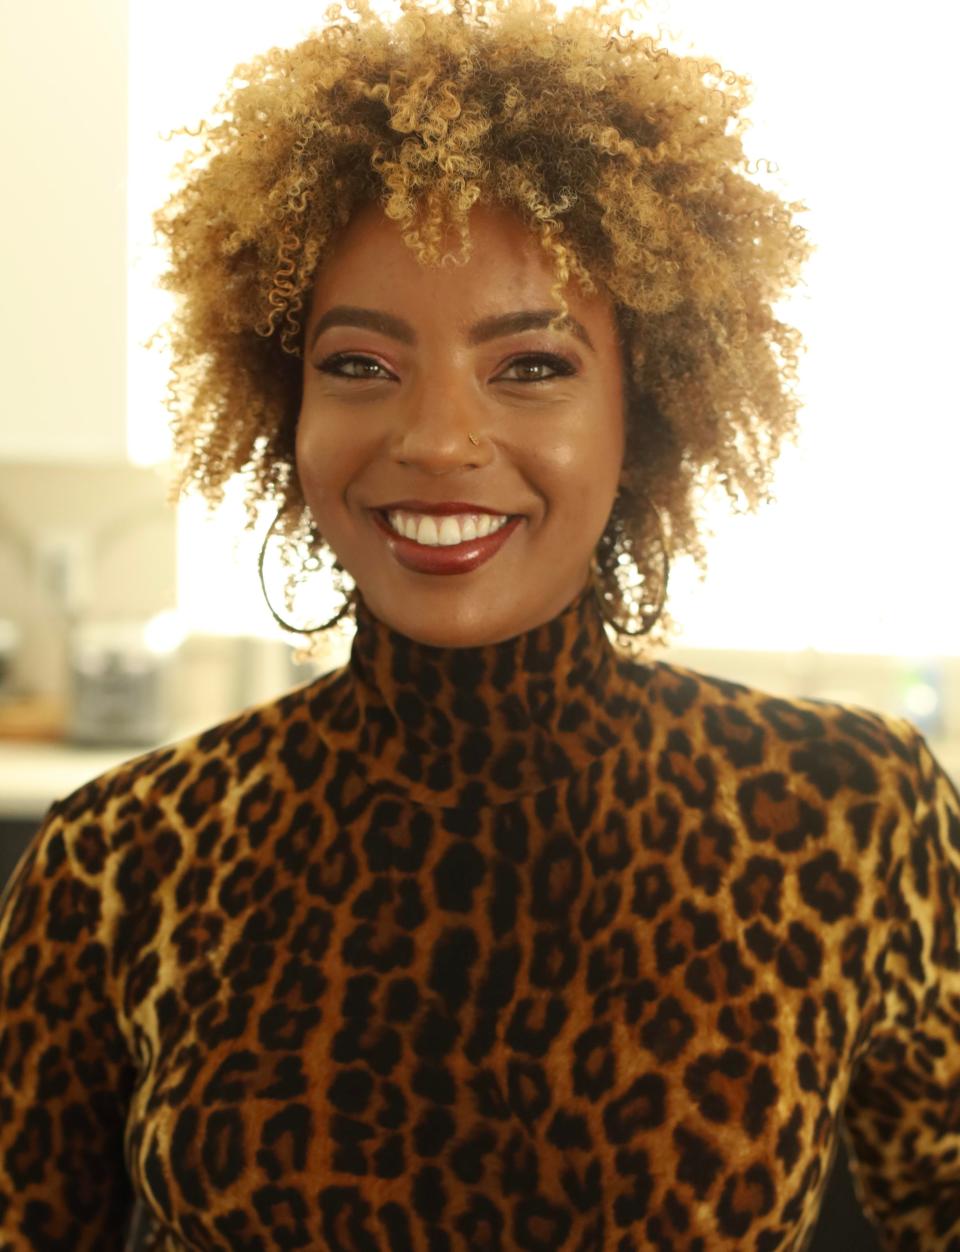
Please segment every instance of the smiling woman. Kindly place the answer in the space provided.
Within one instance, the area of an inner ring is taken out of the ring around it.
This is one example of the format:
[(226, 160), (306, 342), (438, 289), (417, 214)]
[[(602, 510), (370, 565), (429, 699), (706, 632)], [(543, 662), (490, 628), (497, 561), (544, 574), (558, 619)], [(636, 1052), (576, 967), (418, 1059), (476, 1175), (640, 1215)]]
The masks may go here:
[[(574, 9), (557, 19), (550, 4), (503, 5), (495, 20), (407, 5), (392, 26), (360, 2), (357, 20), (337, 20), (291, 49), (276, 48), (241, 67), (240, 84), (219, 103), (223, 121), (202, 127), (202, 144), (179, 167), (185, 181), (155, 218), (172, 260), (162, 282), (181, 302), (169, 329), (173, 373), (170, 400), (182, 490), (194, 487), (215, 505), (232, 475), (244, 471), (251, 528), (265, 505), (278, 513), (273, 532), (291, 540), (281, 553), (295, 582), (303, 555), (323, 554), (343, 595), (343, 615), (354, 607), (353, 577), (305, 500), (293, 459), (305, 379), (302, 365), (315, 284), (373, 212), (385, 220), (420, 271), (422, 290), (442, 280), (448, 292), (485, 260), (476, 235), (481, 214), (496, 212), (526, 277), (529, 299), (487, 301), (473, 321), (536, 308), (550, 313), (554, 332), (578, 302), (603, 310), (608, 378), (618, 377), (624, 444), (623, 471), (592, 557), (593, 578), (611, 625), (626, 648), (669, 640), (672, 624), (664, 606), (669, 562), (684, 554), (705, 565), (700, 509), (707, 489), (720, 485), (739, 505), (765, 501), (781, 444), (796, 434), (795, 376), (801, 337), (772, 311), (794, 284), (811, 249), (796, 219), (799, 209), (748, 179), (742, 141), (747, 82), (709, 60), (670, 55), (649, 36), (624, 37), (619, 31), (634, 15)], [(381, 299), (361, 299), (346, 283), (336, 300), (405, 322), (415, 338), (419, 311), (381, 285)], [(602, 367), (587, 357), (588, 371), (545, 387), (585, 401)], [(545, 38), (531, 49), (528, 31), (541, 21)], [(406, 398), (411, 380), (395, 378)], [(354, 360), (348, 370), (377, 371)], [(512, 263), (503, 244), (501, 272)]]
[(344, 1252), (741, 1252), (806, 1247), (840, 1142), (847, 1142), (864, 1206), (892, 1248), (960, 1248), (955, 1102), (960, 1083), (960, 798), (913, 724), (848, 704), (779, 696), (613, 646), (653, 636), (674, 551), (698, 549), (693, 486), (702, 470), (756, 501), (794, 414), (789, 382), (799, 339), (770, 312), (808, 250), (790, 207), (756, 188), (740, 169), (740, 79), (621, 32), (622, 16), (521, 1), (442, 12), (409, 1), (389, 28), (357, 0), (355, 23), (333, 5), (324, 31), (251, 63), (158, 220), (171, 250), (167, 285), (183, 297), (172, 335), (180, 480), (215, 499), (234, 473), (247, 471), (250, 503), (272, 502), (280, 534), (304, 541), (310, 576), (328, 552), (356, 626), (347, 663), (217, 725), (110, 770), (54, 806), (0, 898), (0, 1225), (3, 1251), (120, 1249), (135, 1199), (165, 1251), (281, 1248)]
[[(618, 483), (625, 481), (622, 357), (613, 309), (605, 298), (572, 293), (564, 327), (549, 330), (552, 269), (535, 239), (513, 213), (474, 206), (469, 221), (474, 254), (464, 266), (435, 270), (424, 267), (403, 242), (400, 229), (375, 205), (355, 215), (313, 283), (296, 445), (297, 475), (314, 524), (360, 589), (372, 612), (405, 635), (438, 646), (461, 646), (506, 640), (555, 617), (588, 581), (592, 556), (609, 518)], [(493, 533), (464, 537), (452, 515), (477, 528), (471, 513), (505, 518)], [(416, 537), (400, 538), (389, 522), (389, 512), (404, 511), (404, 533), (416, 526)], [(432, 515), (447, 515), (449, 546)], [(410, 321), (382, 313), (384, 307), (409, 310)], [(365, 366), (360, 376), (344, 373), (346, 360)]]

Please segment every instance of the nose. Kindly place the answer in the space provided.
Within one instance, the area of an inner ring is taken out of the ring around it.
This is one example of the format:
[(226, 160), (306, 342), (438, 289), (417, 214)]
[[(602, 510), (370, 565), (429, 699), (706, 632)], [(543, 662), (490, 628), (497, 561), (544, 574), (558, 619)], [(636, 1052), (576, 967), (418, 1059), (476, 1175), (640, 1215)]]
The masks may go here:
[(431, 398), (422, 395), (398, 421), (392, 439), (391, 454), (399, 464), (416, 466), (428, 473), (438, 475), (468, 467), (478, 467), (489, 463), (494, 450), (484, 432), (484, 419), (476, 406), (472, 407), (456, 400), (448, 389), (443, 395), (433, 391)]

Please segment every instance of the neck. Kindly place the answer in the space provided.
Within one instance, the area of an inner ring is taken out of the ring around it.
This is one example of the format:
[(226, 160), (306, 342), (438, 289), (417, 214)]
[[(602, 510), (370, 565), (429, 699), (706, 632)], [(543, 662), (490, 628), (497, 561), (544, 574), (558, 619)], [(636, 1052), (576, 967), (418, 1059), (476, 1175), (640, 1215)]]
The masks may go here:
[(594, 591), (588, 585), (556, 618), (502, 642), (455, 649), (423, 644), (401, 634), (373, 616), (362, 597), (358, 600), (357, 625), (348, 670), (359, 730), (358, 749), (366, 776), (427, 803), (456, 806), (498, 803), (546, 788), (573, 776), (622, 743), (633, 728), (638, 710), (637, 667), (622, 659), (609, 642)]

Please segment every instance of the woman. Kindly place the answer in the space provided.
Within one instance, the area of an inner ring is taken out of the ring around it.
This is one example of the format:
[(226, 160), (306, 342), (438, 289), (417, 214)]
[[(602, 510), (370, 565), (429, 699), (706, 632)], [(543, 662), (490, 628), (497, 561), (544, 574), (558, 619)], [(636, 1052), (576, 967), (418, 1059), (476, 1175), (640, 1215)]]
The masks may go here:
[(251, 65), (158, 221), (171, 246), (168, 286), (183, 296), (173, 337), (175, 430), (187, 485), (215, 500), (232, 473), (247, 473), (251, 508), (271, 501), (293, 581), (298, 543), (309, 573), (330, 560), (356, 631), (348, 664), (214, 728), (114, 769), (54, 806), (0, 903), (0, 1249), (121, 1247), (135, 1196), (168, 1249), (692, 1249), (799, 1249), (814, 1225), (844, 1111), (863, 1200), (891, 1248), (960, 1249), (955, 1141), (960, 1037), (960, 800), (919, 733), (907, 721), (836, 703), (783, 698), (641, 656), (659, 629), (671, 553), (702, 554), (694, 501), (709, 480), (756, 506), (797, 407), (789, 392), (799, 338), (770, 311), (809, 250), (792, 210), (739, 173), (741, 80), (618, 31), (618, 16), (518, 3), (487, 17), (459, 2), (451, 15), (408, 6), (389, 28), (364, 7), (291, 50), (274, 49)]

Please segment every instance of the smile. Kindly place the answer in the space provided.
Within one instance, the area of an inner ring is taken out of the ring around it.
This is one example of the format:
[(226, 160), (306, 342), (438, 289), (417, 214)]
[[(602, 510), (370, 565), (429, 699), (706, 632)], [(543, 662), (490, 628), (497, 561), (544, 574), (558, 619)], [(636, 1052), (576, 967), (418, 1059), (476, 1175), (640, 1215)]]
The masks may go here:
[[(522, 515), (507, 517), (500, 515), (466, 515), (463, 520), (457, 514), (441, 517), (439, 528), (434, 518), (427, 515), (392, 514), (393, 518), (405, 516), (417, 521), (417, 538), (411, 538), (395, 529), (381, 511), (374, 511), (374, 522), (379, 533), (385, 537), (388, 549), (399, 564), (415, 572), (444, 575), (468, 572), (484, 564), (500, 551), (524, 520)], [(475, 518), (486, 528), (486, 533), (469, 537), (470, 529), (466, 524), (461, 528), (460, 521)], [(422, 532), (427, 542), (418, 541), (424, 523), (428, 523)], [(455, 534), (447, 523), (458, 527)], [(445, 536), (440, 532), (447, 527)]]
[(424, 546), (454, 546), (466, 541), (485, 537), (499, 530), (509, 519), (509, 515), (498, 515), (486, 513), (435, 515), (414, 513), (397, 510), (385, 514), (390, 525), (397, 534), (413, 540)]

